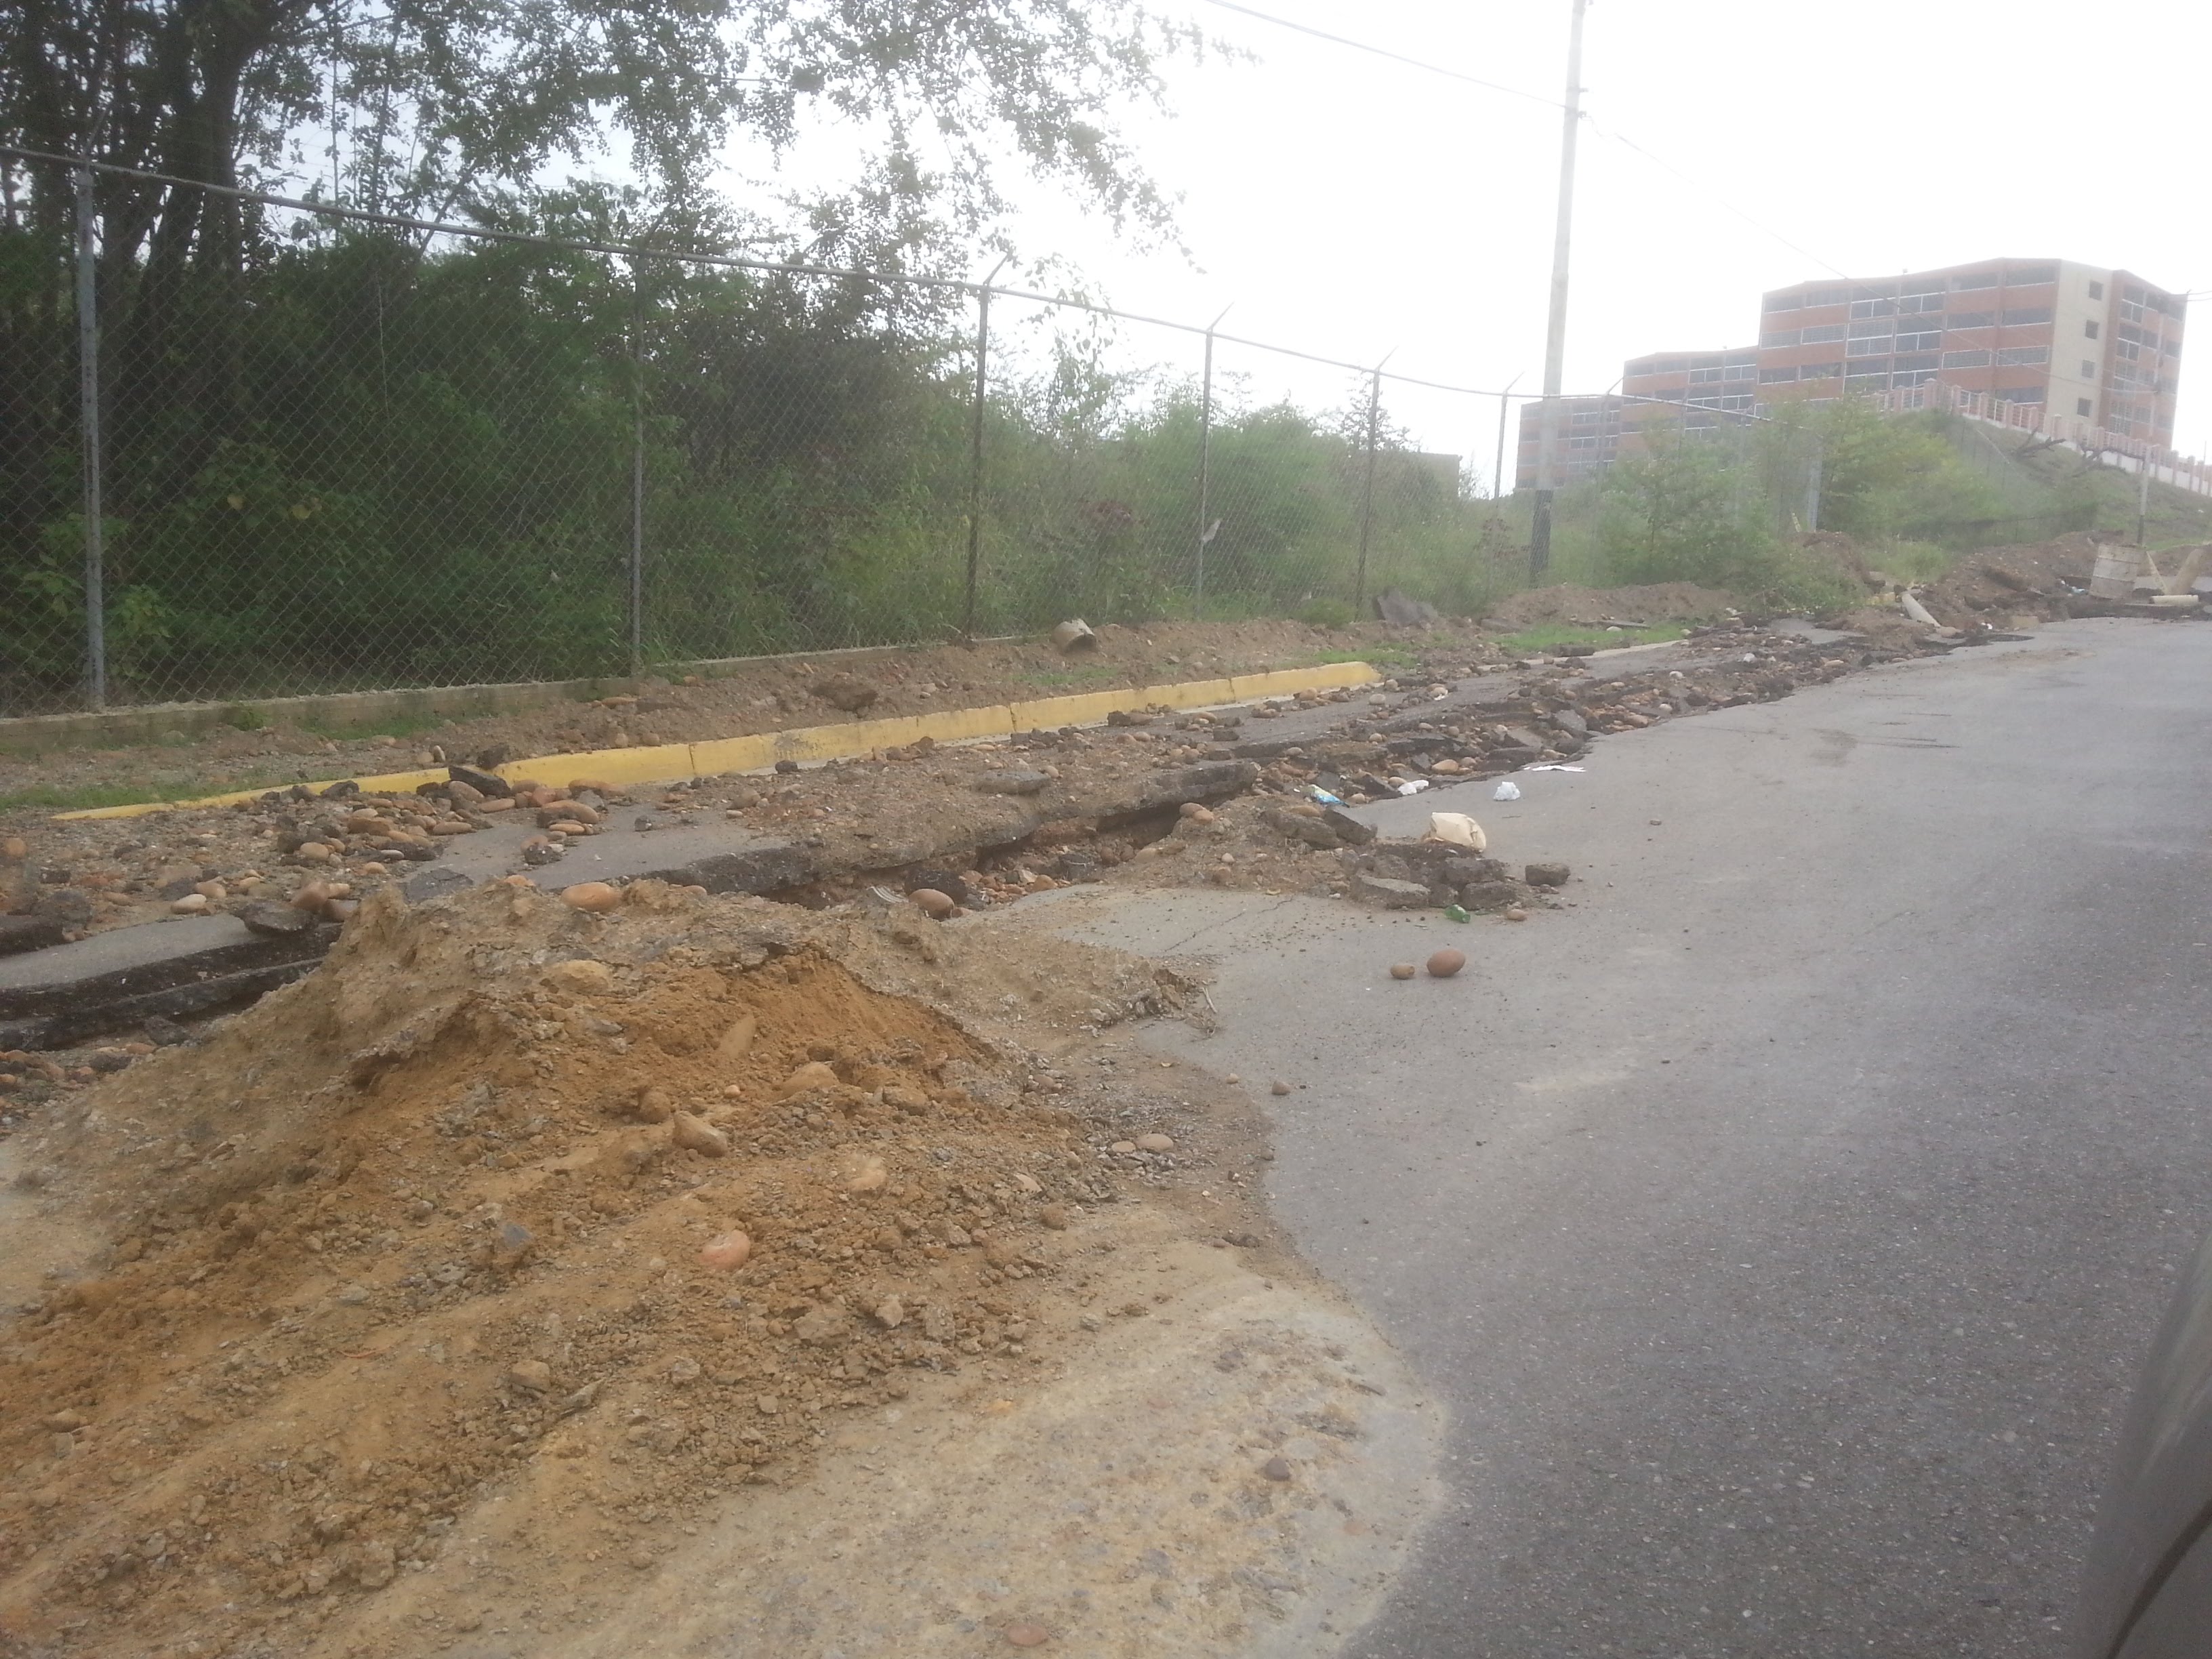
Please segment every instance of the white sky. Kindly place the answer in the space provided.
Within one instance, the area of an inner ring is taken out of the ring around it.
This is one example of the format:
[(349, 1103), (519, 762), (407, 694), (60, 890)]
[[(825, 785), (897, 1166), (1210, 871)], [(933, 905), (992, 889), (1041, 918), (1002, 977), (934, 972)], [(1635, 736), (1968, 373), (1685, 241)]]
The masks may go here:
[[(1595, 1), (1589, 15), (1566, 376), (1568, 390), (1603, 391), (1631, 355), (1752, 343), (1760, 290), (1826, 273), (1871, 276), (1998, 255), (2055, 257), (2125, 267), (2171, 290), (2212, 287), (2212, 234), (2198, 175), (2212, 147), (2198, 81), (2212, 54), (2212, 20), (2185, 0), (2141, 0), (2120, 14), (2027, 0), (1869, 0), (1818, 9), (1753, 0)], [(1191, 255), (1133, 252), (1050, 191), (1027, 190), (1013, 234), (1024, 252), (1069, 260), (1094, 292), (1123, 307), (1202, 323), (1233, 301), (1227, 329), (1359, 362), (1394, 350), (1393, 369), (1480, 387), (1540, 385), (1559, 129), (1559, 110), (1455, 82), (1272, 27), (1194, 0), (1157, 0), (1260, 60), (1170, 70), (1173, 119), (1139, 114), (1127, 125), (1158, 180), (1182, 198), (1178, 223)], [(1564, 86), (1568, 0), (1370, 0), (1357, 8), (1304, 0), (1255, 0), (1260, 9), (1556, 100)], [(1487, 475), (1497, 404), (1395, 392), (1385, 397), (1426, 447), (1473, 453)], [(1221, 369), (1249, 375), (1249, 395), (1342, 402), (1348, 381), (1224, 350)], [(2178, 447), (2212, 453), (2212, 361), (2210, 332), (2185, 357)], [(1195, 348), (1140, 330), (1123, 337), (1137, 359), (1195, 362)], [(1691, 176), (1688, 183), (1612, 139), (1617, 133)]]

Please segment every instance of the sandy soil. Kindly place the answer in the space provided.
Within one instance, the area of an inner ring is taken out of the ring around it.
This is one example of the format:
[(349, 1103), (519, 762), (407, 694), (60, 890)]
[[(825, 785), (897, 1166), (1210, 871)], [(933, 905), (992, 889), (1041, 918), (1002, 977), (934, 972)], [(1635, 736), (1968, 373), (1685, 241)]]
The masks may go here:
[[(44, 1282), (6, 1317), (0, 1367), (0, 1652), (30, 1655), (405, 1655), (421, 1651), (623, 1653), (750, 1618), (781, 1654), (842, 1651), (834, 1632), (902, 1622), (928, 1651), (975, 1652), (1013, 1617), (1098, 1633), (1086, 1652), (1229, 1652), (1283, 1622), (1277, 1579), (1352, 1609), (1357, 1579), (1408, 1534), (1432, 1425), (1391, 1407), (1392, 1482), (1346, 1467), (1376, 1382), (1396, 1363), (1273, 1247), (1253, 1196), (1264, 1148), (1241, 1088), (1146, 1060), (1099, 1033), (1193, 1000), (1174, 972), (1038, 934), (807, 912), (638, 883), (610, 917), (502, 884), (416, 908), (372, 900), (319, 972), (185, 1045), (67, 1096), (10, 1149), (23, 1176), (0, 1256), (35, 1255)], [(971, 1581), (984, 1540), (1071, 1494), (1006, 1483), (1024, 1463), (1089, 1455), (1054, 1424), (1119, 1440), (1163, 1389), (1180, 1413), (1157, 1438), (1176, 1475), (1091, 1474), (1097, 1503), (1002, 1562), (996, 1591)], [(705, 1603), (692, 1571), (815, 1590)], [(1164, 1531), (1153, 1511), (1192, 1492), (1232, 1516)], [(920, 1504), (851, 1508), (860, 1474), (887, 1478)], [(928, 1571), (960, 1574), (918, 1600), (884, 1593)], [(1245, 1364), (1251, 1373), (1200, 1409), (1193, 1390)], [(735, 1267), (702, 1251), (738, 1231), (750, 1254)], [(1119, 1587), (1150, 1577), (1174, 1581), (1139, 1604)], [(1155, 1575), (1145, 1553), (1166, 1547), (1180, 1565)], [(848, 1547), (873, 1578), (830, 1569)], [(938, 1553), (908, 1551), (921, 1516)]]

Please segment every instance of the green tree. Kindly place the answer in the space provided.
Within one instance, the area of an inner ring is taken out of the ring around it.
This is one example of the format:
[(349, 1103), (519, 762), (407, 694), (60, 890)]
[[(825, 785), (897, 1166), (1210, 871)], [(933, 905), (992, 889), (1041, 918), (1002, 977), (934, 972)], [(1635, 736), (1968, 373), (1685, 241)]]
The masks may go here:
[(1773, 543), (1763, 528), (1750, 522), (1739, 506), (1739, 483), (1728, 452), (1717, 443), (1656, 426), (1646, 429), (1647, 453), (1620, 460), (1604, 477), (1599, 537), (1601, 556), (1611, 579), (1626, 582), (1691, 581), (1717, 586), (1757, 587), (1771, 575)]

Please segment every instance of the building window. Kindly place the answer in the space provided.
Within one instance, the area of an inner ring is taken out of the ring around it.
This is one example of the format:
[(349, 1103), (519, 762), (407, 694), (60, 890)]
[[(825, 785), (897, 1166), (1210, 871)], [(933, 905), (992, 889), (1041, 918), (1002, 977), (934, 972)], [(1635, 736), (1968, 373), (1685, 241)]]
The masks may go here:
[(1950, 289), (1954, 291), (1965, 291), (1997, 287), (1999, 277), (1996, 271), (1984, 271), (1955, 276), (1950, 278)]
[(1893, 316), (1898, 308), (1895, 301), (1887, 298), (1872, 298), (1854, 301), (1850, 308), (1850, 316), (1854, 319)]
[(1860, 357), (1886, 355), (1892, 349), (1891, 339), (1886, 336), (1879, 338), (1855, 339), (1847, 343), (1847, 356)]
[(2085, 321), (2083, 325), (2085, 337), (2093, 339), (2099, 337), (2100, 325), (2098, 322), (2093, 319)]
[(1796, 380), (1799, 377), (1799, 369), (1794, 367), (1766, 368), (1760, 370), (1759, 377), (1760, 382), (1764, 384), (1779, 383)]
[(2097, 374), (2097, 365), (2093, 360), (2081, 360), (2081, 379), (2094, 380)]
[[(2087, 286), (2088, 297), (2093, 300), (2101, 300), (2104, 296), (2104, 283), (2100, 281), (2093, 279), (2088, 282)], [(2085, 409), (2081, 412), (2087, 413)]]
[(1953, 313), (1948, 319), (1948, 327), (1954, 331), (1992, 326), (1996, 319), (1993, 313), (1966, 312)]
[(1938, 331), (1916, 334), (1900, 333), (1896, 337), (1896, 349), (1900, 351), (1920, 350), (1933, 350), (1941, 344), (1942, 336)]
[(2045, 392), (2040, 386), (1997, 388), (1996, 395), (2001, 401), (2022, 404), (2040, 404), (2045, 401)]
[(1932, 370), (1937, 366), (1937, 356), (1932, 353), (1914, 356), (1899, 356), (1893, 360), (1892, 367), (1894, 371), (1900, 373), (1926, 369)]
[(1804, 301), (1802, 293), (1777, 293), (1765, 295), (1762, 304), (1762, 310), (1768, 313), (1790, 311), (1800, 308)]
[[(2076, 399), (2076, 410), (2078, 416), (2087, 417), (2093, 414), (2093, 403), (2090, 398), (2081, 398)], [(2092, 283), (2092, 289), (2097, 289), (2101, 285)]]
[(1827, 362), (1802, 365), (1797, 372), (1803, 380), (1814, 380), (1832, 377), (1842, 374), (1844, 366), (1840, 362)]
[(1757, 366), (1753, 362), (1730, 363), (1726, 368), (1723, 378), (1728, 380), (1749, 380), (1755, 378)]
[(1895, 327), (1893, 319), (1882, 319), (1875, 320), (1855, 322), (1849, 325), (1849, 337), (1853, 339), (1875, 338), (1887, 338), (1893, 333)]
[(1790, 330), (1761, 333), (1759, 344), (1764, 349), (1784, 348), (1799, 343), (1800, 331)]
[(1803, 299), (1806, 309), (1844, 304), (1851, 295), (1847, 289), (1837, 288), (1807, 291)]
[(1716, 382), (1723, 378), (1721, 367), (1714, 366), (1693, 369), (1689, 373), (1688, 379), (1692, 383)]
[(2015, 266), (2009, 270), (2006, 280), (2014, 284), (2029, 285), (2055, 283), (2057, 274), (2057, 267), (2052, 263)]
[(2006, 348), (1997, 354), (1998, 366), (2030, 366), (2045, 364), (2049, 360), (2049, 352), (2046, 347)]
[(1846, 326), (1843, 323), (1810, 326), (1798, 331), (1798, 343), (1807, 344), (1839, 341), (1846, 337)]
[(1990, 353), (1985, 349), (1949, 351), (1942, 354), (1942, 367), (1948, 368), (1978, 368), (1988, 366), (1990, 361)]
[(2050, 323), (2053, 318), (2053, 310), (2049, 307), (2025, 307), (2003, 311), (2002, 320), (2006, 325), (2028, 325)]
[(1903, 313), (1940, 312), (1945, 308), (1945, 297), (1941, 292), (1905, 295), (1899, 301), (1898, 309)]
[(1936, 372), (1931, 368), (1912, 370), (1899, 369), (1893, 377), (1893, 387), (1908, 387), (1922, 385), (1936, 379)]

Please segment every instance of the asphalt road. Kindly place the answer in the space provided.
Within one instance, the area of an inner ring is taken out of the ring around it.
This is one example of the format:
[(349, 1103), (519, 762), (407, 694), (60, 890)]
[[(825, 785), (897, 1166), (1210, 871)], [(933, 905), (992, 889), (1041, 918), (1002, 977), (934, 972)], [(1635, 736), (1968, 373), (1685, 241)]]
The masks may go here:
[[(2212, 1221), (2212, 626), (2077, 622), (2033, 641), (1872, 672), (1790, 697), (1604, 739), (1583, 773), (1528, 777), (1522, 802), (1492, 805), (1485, 785), (1374, 809), (1395, 832), (1416, 831), (1434, 805), (1474, 810), (1504, 857), (1570, 860), (1574, 907), (1520, 925), (1376, 916), (1305, 899), (1190, 893), (1103, 901), (1085, 931), (1136, 948), (1217, 957), (1219, 1036), (1165, 1027), (1149, 1040), (1222, 1071), (1301, 1085), (1274, 1110), (1276, 1209), (1311, 1261), (1364, 1304), (1449, 1406), (1450, 1498), (1380, 1617), (1352, 1645), (1364, 1656), (2058, 1655), (2112, 1432), (2174, 1271)], [(1458, 981), (1391, 982), (1384, 969), (1450, 943), (1474, 957)]]

